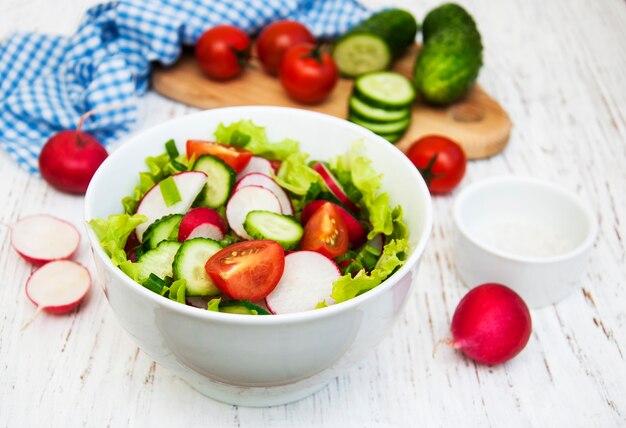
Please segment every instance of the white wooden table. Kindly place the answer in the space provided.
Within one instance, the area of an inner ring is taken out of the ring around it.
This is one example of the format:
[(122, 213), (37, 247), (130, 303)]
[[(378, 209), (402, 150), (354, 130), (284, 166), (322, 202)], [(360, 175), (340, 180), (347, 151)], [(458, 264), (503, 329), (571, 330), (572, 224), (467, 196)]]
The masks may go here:
[[(0, 427), (144, 426), (279, 427), (329, 426), (358, 427), (461, 426), (626, 427), (626, 294), (625, 284), (626, 218), (626, 3), (622, 0), (505, 0), (497, 2), (469, 0), (461, 2), (473, 13), (485, 38), (485, 64), (479, 79), (484, 88), (506, 107), (515, 126), (506, 152), (491, 159), (471, 162), (461, 187), (483, 178), (499, 174), (529, 175), (555, 181), (590, 201), (597, 212), (600, 231), (580, 290), (556, 306), (533, 311), (533, 333), (526, 350), (511, 362), (495, 368), (479, 366), (442, 347), (434, 360), (431, 355), (434, 342), (448, 336), (451, 313), (466, 291), (455, 273), (450, 253), (451, 208), (455, 195), (434, 198), (435, 224), (413, 294), (391, 335), (369, 357), (311, 397), (289, 405), (263, 409), (237, 408), (203, 397), (142, 353), (117, 323), (100, 289), (94, 289), (79, 311), (62, 317), (43, 314), (23, 333), (18, 330), (36, 310), (24, 295), (24, 284), (31, 268), (10, 249), (7, 228), (0, 229)], [(0, 151), (0, 222), (9, 223), (26, 214), (48, 212), (81, 223), (83, 198), (61, 194), (17, 168), (5, 153)], [(15, 29), (71, 33), (91, 0), (2, 0), (0, 7), (0, 39)], [(142, 116), (137, 131), (193, 110), (150, 93), (143, 101)], [(397, 1), (422, 17), (438, 0)], [(77, 258), (91, 267), (90, 255), (84, 241)]]

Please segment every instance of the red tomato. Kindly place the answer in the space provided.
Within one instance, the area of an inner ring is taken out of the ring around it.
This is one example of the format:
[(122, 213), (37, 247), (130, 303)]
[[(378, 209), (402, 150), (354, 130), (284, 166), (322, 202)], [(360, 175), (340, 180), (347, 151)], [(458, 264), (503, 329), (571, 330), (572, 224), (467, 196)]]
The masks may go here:
[(315, 251), (327, 257), (332, 259), (340, 255), (345, 254), (348, 250), (349, 236), (347, 227), (339, 212), (332, 203), (326, 203), (315, 211), (304, 227), (304, 233), (300, 244), (302, 250), (306, 250)]
[(304, 103), (317, 103), (327, 98), (335, 86), (338, 79), (338, 71), (334, 61), (328, 53), (320, 52), (318, 47), (311, 44), (299, 44), (288, 49), (281, 62), (279, 75), (281, 83), (289, 95), (295, 100)]
[(295, 45), (302, 43), (314, 43), (314, 38), (310, 31), (302, 24), (298, 22), (290, 20), (282, 20), (271, 23), (261, 31), (256, 42), (256, 48), (259, 59), (265, 71), (273, 75), (277, 75), (279, 70), (281, 60), (286, 50)]
[(465, 173), (467, 161), (466, 156), (462, 148), (455, 142), (445, 137), (433, 135), (423, 137), (414, 143), (408, 150), (407, 155), (410, 160), (419, 170), (427, 184), (431, 193), (436, 194), (440, 194), (449, 192), (457, 186), (462, 179)]
[(194, 155), (196, 158), (205, 154), (209, 154), (218, 158), (234, 169), (237, 173), (242, 171), (246, 167), (253, 155), (253, 153), (247, 149), (215, 142), (200, 140), (188, 140), (186, 144), (187, 157)]
[(197, 42), (195, 48), (195, 54), (198, 64), (205, 74), (214, 79), (220, 80), (224, 80), (232, 78), (240, 74), (244, 69), (250, 58), (251, 41), (248, 35), (240, 29), (231, 25), (219, 25), (204, 32)]
[(212, 256), (205, 264), (205, 270), (219, 289), (231, 298), (255, 301), (265, 298), (276, 286), (283, 275), (285, 260), (283, 248), (276, 241), (264, 240), (252, 240), (233, 244), (221, 250)]

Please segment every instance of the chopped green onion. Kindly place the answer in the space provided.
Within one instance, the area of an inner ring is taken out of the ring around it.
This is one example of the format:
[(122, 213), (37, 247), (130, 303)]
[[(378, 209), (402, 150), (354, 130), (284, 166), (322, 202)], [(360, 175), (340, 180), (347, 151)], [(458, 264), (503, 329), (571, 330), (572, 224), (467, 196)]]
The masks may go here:
[(212, 311), (219, 312), (219, 306), (221, 302), (221, 298), (214, 298), (209, 301), (207, 305), (207, 310)]
[(179, 156), (179, 152), (173, 139), (171, 139), (165, 143), (165, 148), (170, 158), (170, 159), (174, 160), (175, 158)]
[(179, 192), (174, 180), (171, 176), (159, 182), (159, 187), (165, 203), (167, 207), (169, 207), (181, 201), (182, 199)]
[(188, 170), (187, 166), (178, 161), (174, 159), (172, 159), (171, 163), (174, 168), (179, 171), (186, 171)]
[(150, 273), (150, 275), (148, 278), (142, 285), (152, 291), (158, 294), (160, 294), (165, 285), (165, 281), (153, 273)]

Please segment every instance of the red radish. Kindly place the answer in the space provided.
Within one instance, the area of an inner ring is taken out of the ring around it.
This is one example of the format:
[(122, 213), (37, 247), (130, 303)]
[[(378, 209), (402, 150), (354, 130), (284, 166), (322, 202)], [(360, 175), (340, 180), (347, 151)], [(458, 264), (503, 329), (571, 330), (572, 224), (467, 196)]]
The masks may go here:
[(243, 176), (236, 186), (235, 191), (247, 186), (254, 185), (263, 187), (271, 191), (278, 198), (281, 208), (283, 215), (292, 215), (294, 214), (292, 205), (288, 196), (284, 190), (271, 178), (266, 175), (259, 173), (250, 173)]
[(143, 232), (155, 221), (166, 215), (186, 213), (206, 183), (207, 176), (204, 172), (198, 171), (187, 171), (172, 175), (171, 177), (174, 181), (181, 200), (168, 207), (165, 201), (159, 183), (155, 184), (141, 199), (137, 208), (137, 213), (146, 216), (149, 220), (137, 226), (136, 231), (136, 235), (139, 241), (142, 242)]
[(80, 235), (77, 229), (70, 223), (50, 215), (40, 214), (25, 217), (10, 226), (12, 246), (26, 261), (38, 265), (57, 260), (70, 258), (76, 251), (80, 242)]
[[(358, 220), (347, 211), (341, 207), (335, 204), (332, 204), (339, 212), (347, 227), (350, 242), (354, 248), (361, 246), (366, 241), (367, 234), (365, 229)], [(315, 211), (328, 201), (318, 200), (306, 205), (302, 211), (301, 216), (301, 220), (302, 224), (306, 224)]]
[(334, 176), (330, 170), (323, 164), (320, 162), (318, 162), (312, 166), (312, 169), (316, 171), (323, 179), (329, 189), (337, 199), (349, 209), (354, 212), (358, 212), (359, 208), (350, 200), (339, 182)]
[(227, 227), (224, 221), (217, 211), (209, 208), (199, 207), (191, 210), (184, 216), (179, 226), (178, 241), (182, 242), (188, 239), (200, 237), (213, 239), (218, 241), (224, 238), (227, 231)]
[(253, 239), (245, 230), (243, 225), (247, 215), (250, 211), (259, 210), (269, 211), (282, 214), (280, 204), (274, 193), (263, 187), (254, 185), (250, 185), (242, 188), (233, 193), (226, 207), (226, 216), (229, 226), (237, 235), (243, 239)]
[(517, 355), (526, 345), (531, 334), (532, 326), (531, 317), (527, 306), (520, 296), (507, 287), (494, 283), (487, 283), (479, 286), (469, 291), (458, 304), (453, 317), (451, 327), (453, 338), (445, 342), (460, 350), (468, 357), (480, 363), (491, 365), (499, 364), (509, 360)]
[(325, 300), (328, 305), (333, 304), (334, 300), (330, 297), (333, 286), (333, 282), (341, 276), (341, 272), (334, 262), (321, 254), (311, 251), (297, 251), (286, 255), (285, 260), (285, 266), (283, 275), (277, 286), (265, 299), (266, 305), (271, 312), (275, 314), (295, 313), (314, 309), (319, 302)]
[(86, 118), (102, 110), (103, 109), (90, 111), (81, 117), (76, 130), (66, 130), (56, 133), (45, 143), (39, 156), (39, 167), (42, 177), (51, 185), (59, 190), (70, 193), (84, 194), (93, 175), (108, 155), (106, 149), (91, 135), (81, 130)]
[(270, 161), (264, 158), (256, 156), (253, 156), (245, 167), (237, 176), (238, 181), (246, 175), (253, 173), (260, 173), (271, 177), (274, 172), (274, 170)]
[(38, 307), (33, 317), (22, 329), (26, 328), (42, 310), (55, 314), (60, 314), (68, 312), (77, 307), (90, 290), (91, 284), (91, 278), (88, 270), (82, 265), (73, 261), (61, 260), (48, 263), (33, 272), (26, 283), (26, 295)]

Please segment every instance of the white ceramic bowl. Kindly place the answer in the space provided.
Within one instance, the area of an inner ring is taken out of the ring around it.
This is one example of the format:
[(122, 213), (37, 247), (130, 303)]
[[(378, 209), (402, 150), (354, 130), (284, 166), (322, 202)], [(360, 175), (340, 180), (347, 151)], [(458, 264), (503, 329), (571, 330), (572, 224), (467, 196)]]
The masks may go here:
[(464, 282), (470, 288), (489, 282), (501, 283), (513, 289), (533, 308), (538, 308), (558, 302), (575, 289), (585, 268), (589, 253), (597, 233), (597, 222), (591, 209), (574, 194), (548, 182), (535, 179), (509, 176), (485, 179), (468, 186), (457, 197), (454, 207), (455, 238), (453, 248), (457, 271)]
[(272, 141), (288, 137), (300, 140), (301, 148), (314, 158), (323, 160), (346, 152), (356, 140), (364, 140), (364, 153), (372, 159), (373, 167), (384, 175), (383, 186), (393, 205), (402, 204), (410, 236), (411, 251), (405, 265), (380, 286), (349, 301), (322, 309), (295, 314), (255, 317), (211, 312), (179, 304), (157, 295), (131, 280), (113, 265), (101, 248), (93, 232), (89, 231), (97, 272), (107, 298), (118, 320), (139, 346), (158, 363), (174, 372), (205, 395), (227, 403), (251, 406), (274, 405), (296, 400), (313, 393), (369, 352), (387, 335), (404, 304), (416, 274), (419, 261), (431, 232), (432, 216), (430, 195), (418, 172), (403, 154), (385, 140), (362, 128), (341, 119), (303, 110), (272, 107), (235, 107), (206, 111), (169, 121), (133, 137), (107, 159), (92, 179), (85, 200), (85, 219), (99, 218), (121, 212), (121, 199), (132, 192), (139, 171), (144, 170), (144, 157), (163, 152), (165, 141), (173, 137), (181, 149), (188, 138), (210, 138), (220, 122), (228, 123), (242, 119), (250, 119), (265, 128)]

